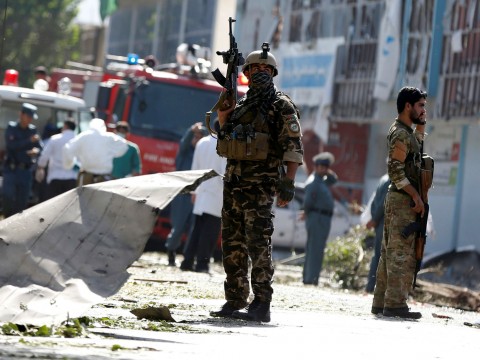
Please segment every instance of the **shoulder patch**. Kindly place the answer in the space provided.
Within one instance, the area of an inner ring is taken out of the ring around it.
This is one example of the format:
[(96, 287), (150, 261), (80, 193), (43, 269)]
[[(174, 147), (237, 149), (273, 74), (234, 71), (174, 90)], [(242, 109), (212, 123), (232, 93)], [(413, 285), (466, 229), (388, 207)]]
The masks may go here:
[(290, 132), (295, 133), (299, 133), (300, 131), (300, 125), (298, 121), (297, 117), (295, 114), (291, 114), (293, 115), (288, 116), (287, 121), (287, 126)]

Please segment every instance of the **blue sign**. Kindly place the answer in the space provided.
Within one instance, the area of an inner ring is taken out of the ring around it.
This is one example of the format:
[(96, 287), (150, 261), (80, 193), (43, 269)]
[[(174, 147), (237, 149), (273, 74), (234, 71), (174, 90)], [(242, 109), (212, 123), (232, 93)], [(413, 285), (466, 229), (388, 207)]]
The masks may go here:
[(331, 65), (334, 55), (330, 54), (318, 54), (314, 55), (307, 55), (291, 57), (284, 57), (281, 68), (282, 73), (281, 84), (281, 89), (290, 88), (303, 88), (307, 87), (314, 88), (322, 88), (326, 86), (328, 72), (331, 71)]

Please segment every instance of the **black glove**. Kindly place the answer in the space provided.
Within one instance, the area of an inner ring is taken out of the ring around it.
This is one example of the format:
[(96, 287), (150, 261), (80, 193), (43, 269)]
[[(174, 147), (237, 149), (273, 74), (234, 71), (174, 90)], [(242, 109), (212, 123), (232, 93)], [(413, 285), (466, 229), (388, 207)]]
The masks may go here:
[(284, 201), (289, 202), (293, 199), (295, 192), (294, 180), (292, 180), (286, 177), (284, 177), (279, 181), (278, 186), (278, 191), (277, 189), (278, 197), (279, 199)]

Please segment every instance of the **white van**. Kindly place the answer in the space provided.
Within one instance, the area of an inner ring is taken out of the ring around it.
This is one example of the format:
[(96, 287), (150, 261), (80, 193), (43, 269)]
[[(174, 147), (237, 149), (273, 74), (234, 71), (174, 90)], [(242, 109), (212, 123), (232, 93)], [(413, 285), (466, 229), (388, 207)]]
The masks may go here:
[(38, 119), (31, 123), (36, 126), (40, 137), (47, 123), (60, 128), (67, 117), (73, 118), (81, 128), (87, 127), (91, 117), (89, 109), (86, 108), (85, 101), (79, 98), (47, 91), (41, 91), (28, 88), (6, 85), (0, 85), (0, 162), (3, 163), (5, 148), (5, 131), (10, 121), (14, 122), (18, 121), (22, 104), (26, 102), (37, 106), (38, 110)]
[[(0, 175), (3, 176), (3, 166), (5, 155), (5, 133), (9, 122), (17, 122), (19, 118), (22, 103), (30, 103), (38, 107), (38, 120), (33, 120), (32, 124), (36, 126), (38, 133), (41, 137), (47, 124), (53, 128), (61, 128), (66, 118), (73, 118), (77, 125), (78, 131), (88, 128), (88, 124), (92, 117), (91, 112), (86, 106), (84, 100), (79, 98), (48, 91), (44, 91), (9, 85), (0, 85)], [(3, 178), (0, 176), (0, 202), (1, 200), (1, 186)]]

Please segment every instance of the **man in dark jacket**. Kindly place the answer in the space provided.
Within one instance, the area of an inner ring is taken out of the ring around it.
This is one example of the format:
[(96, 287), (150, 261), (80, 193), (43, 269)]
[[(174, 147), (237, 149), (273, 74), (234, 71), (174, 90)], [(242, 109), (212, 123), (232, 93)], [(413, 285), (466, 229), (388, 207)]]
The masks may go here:
[(28, 204), (33, 182), (33, 168), (42, 147), (41, 140), (36, 128), (32, 121), (38, 119), (37, 111), (37, 107), (28, 103), (23, 103), (20, 113), (19, 121), (9, 123), (5, 133), (6, 149), (6, 158), (4, 163), (3, 176), (3, 214), (5, 218), (22, 211), (28, 207)]

